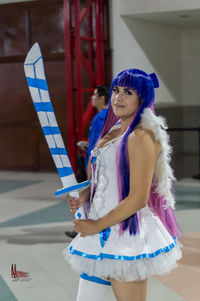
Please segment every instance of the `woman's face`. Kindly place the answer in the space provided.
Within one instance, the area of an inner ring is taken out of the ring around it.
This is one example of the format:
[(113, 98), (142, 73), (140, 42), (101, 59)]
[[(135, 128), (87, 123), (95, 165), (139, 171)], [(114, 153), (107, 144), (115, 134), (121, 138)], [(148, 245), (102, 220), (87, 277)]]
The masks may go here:
[(113, 89), (111, 100), (111, 102), (114, 114), (119, 117), (122, 118), (131, 117), (137, 110), (140, 105), (140, 101), (135, 90), (130, 88), (118, 86), (115, 86)]

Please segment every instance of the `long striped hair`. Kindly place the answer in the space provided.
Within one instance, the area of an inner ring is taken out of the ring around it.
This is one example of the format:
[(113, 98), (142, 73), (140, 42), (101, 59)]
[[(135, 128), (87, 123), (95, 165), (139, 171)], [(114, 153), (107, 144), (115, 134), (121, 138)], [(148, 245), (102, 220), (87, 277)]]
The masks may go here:
[[(127, 146), (128, 137), (130, 133), (134, 130), (139, 123), (143, 112), (145, 108), (151, 107), (153, 110), (154, 94), (154, 88), (159, 87), (159, 83), (157, 77), (155, 73), (149, 75), (143, 71), (138, 69), (127, 69), (118, 74), (114, 79), (111, 86), (109, 106), (107, 115), (103, 129), (100, 138), (107, 134), (108, 132), (114, 125), (119, 119), (114, 113), (111, 104), (111, 100), (113, 89), (116, 86), (127, 87), (135, 90), (138, 97), (142, 100), (140, 106), (134, 115), (132, 121), (121, 142), (117, 154), (117, 175), (118, 179), (119, 201), (120, 202), (128, 196), (130, 187), (129, 182), (130, 179), (129, 164)], [(136, 234), (138, 230), (138, 219), (137, 212), (130, 217), (123, 221), (120, 226), (121, 232), (125, 231), (129, 229), (130, 234)]]
[[(135, 90), (139, 99), (141, 100), (140, 105), (136, 112), (134, 113), (131, 124), (125, 133), (119, 145), (116, 158), (117, 164), (117, 174), (119, 197), (119, 203), (128, 196), (130, 188), (130, 176), (127, 144), (129, 135), (136, 127), (140, 122), (142, 114), (145, 108), (150, 108), (155, 115), (154, 106), (154, 88), (159, 88), (159, 82), (155, 73), (150, 74), (150, 75), (139, 69), (127, 69), (118, 74), (113, 80), (110, 91), (110, 97), (108, 111), (103, 129), (99, 139), (106, 135), (119, 119), (114, 113), (111, 104), (111, 100), (113, 89), (116, 86), (127, 87)], [(170, 207), (164, 210), (163, 206), (165, 202), (162, 196), (156, 193), (154, 183), (152, 185), (149, 197), (148, 204), (156, 215), (157, 214), (173, 237), (178, 236), (181, 234), (173, 209)], [(130, 235), (135, 235), (139, 230), (138, 214), (136, 213), (120, 223), (120, 233), (129, 230)]]

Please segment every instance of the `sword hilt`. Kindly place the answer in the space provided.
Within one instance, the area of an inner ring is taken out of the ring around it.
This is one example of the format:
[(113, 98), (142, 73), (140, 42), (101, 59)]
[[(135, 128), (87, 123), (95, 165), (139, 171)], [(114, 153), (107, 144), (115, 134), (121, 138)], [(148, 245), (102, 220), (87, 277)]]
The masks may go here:
[[(77, 210), (75, 214), (76, 219), (86, 219), (85, 213), (83, 208), (82, 206), (78, 208), (77, 209)], [(72, 191), (68, 194), (71, 196), (77, 198), (79, 198), (79, 192), (76, 190)]]

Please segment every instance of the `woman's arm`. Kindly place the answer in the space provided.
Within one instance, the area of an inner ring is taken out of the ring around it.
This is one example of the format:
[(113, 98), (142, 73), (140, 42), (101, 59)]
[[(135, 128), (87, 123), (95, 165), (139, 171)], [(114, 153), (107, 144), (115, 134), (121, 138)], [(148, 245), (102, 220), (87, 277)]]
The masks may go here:
[(101, 231), (106, 228), (116, 224), (126, 219), (132, 215), (145, 206), (148, 200), (153, 174), (155, 162), (157, 157), (157, 153), (155, 141), (148, 131), (141, 129), (139, 129), (134, 132), (136, 133), (131, 133), (128, 139), (128, 151), (130, 171), (130, 191), (127, 197), (116, 207), (107, 214), (101, 218), (96, 221), (87, 221), (81, 225), (82, 221), (75, 221), (75, 230), (82, 233), (82, 236), (93, 234)]
[(108, 227), (116, 224), (126, 219), (135, 213), (140, 209), (146, 206), (149, 196), (152, 180), (154, 168), (156, 157), (156, 150), (154, 142), (148, 132), (144, 130), (139, 130), (129, 136), (128, 143), (128, 150), (130, 173), (130, 191), (128, 195), (117, 207), (112, 210), (106, 215), (98, 220), (98, 225), (101, 231), (102, 230)]
[(87, 176), (88, 180), (91, 180), (92, 172), (91, 158), (91, 156), (88, 161), (87, 168), (86, 167), (87, 171)]

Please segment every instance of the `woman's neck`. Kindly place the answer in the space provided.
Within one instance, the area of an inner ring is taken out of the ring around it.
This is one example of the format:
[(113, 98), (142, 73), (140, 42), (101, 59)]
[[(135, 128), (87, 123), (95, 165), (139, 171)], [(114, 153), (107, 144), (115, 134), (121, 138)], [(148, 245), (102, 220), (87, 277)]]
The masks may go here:
[(120, 133), (122, 134), (126, 132), (126, 131), (130, 125), (133, 119), (133, 116), (132, 116), (128, 118), (121, 118), (120, 121)]

